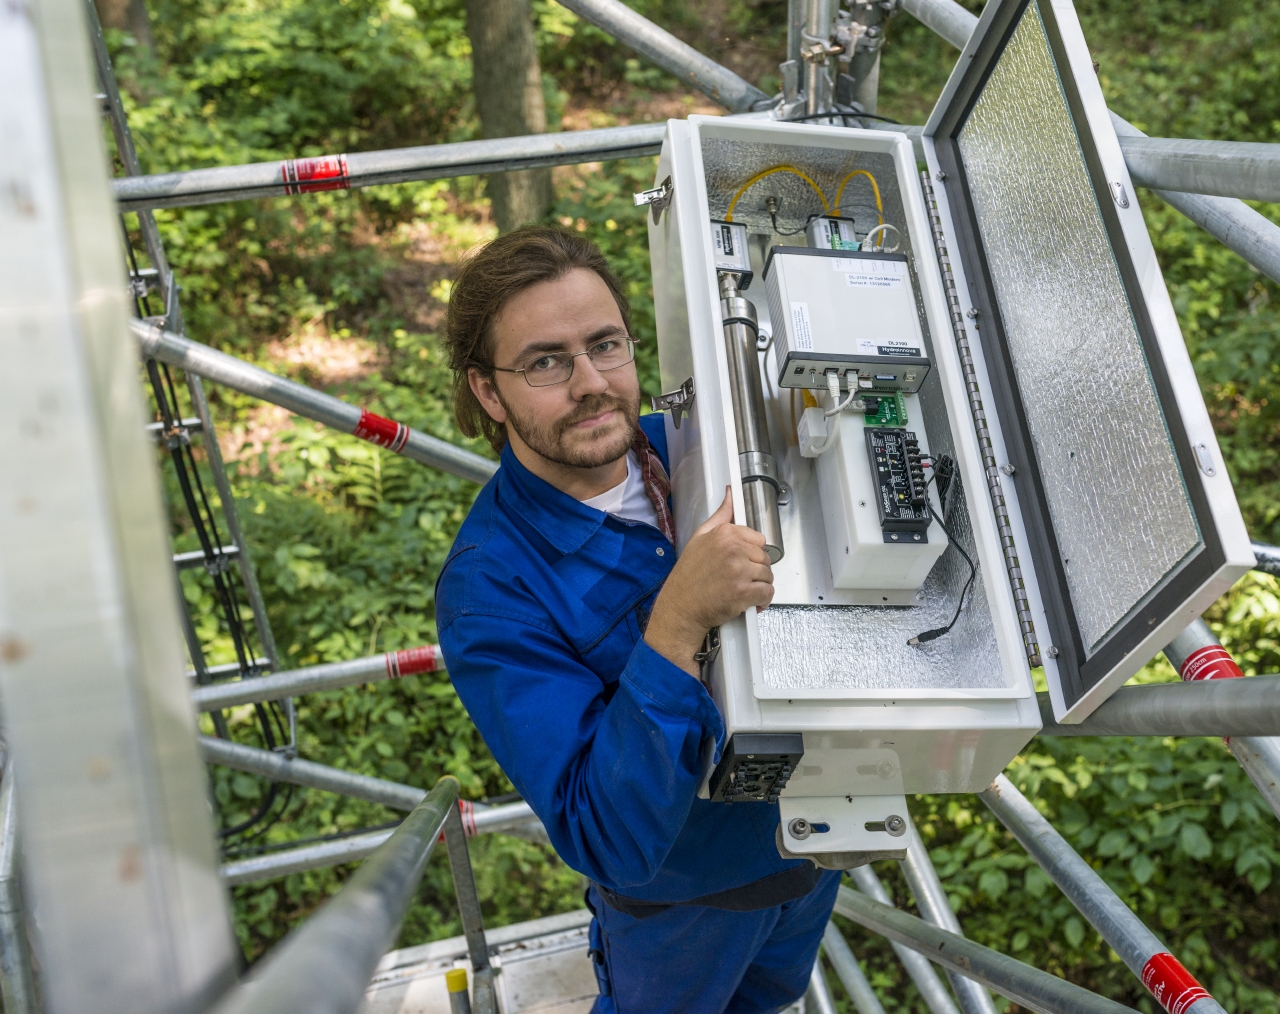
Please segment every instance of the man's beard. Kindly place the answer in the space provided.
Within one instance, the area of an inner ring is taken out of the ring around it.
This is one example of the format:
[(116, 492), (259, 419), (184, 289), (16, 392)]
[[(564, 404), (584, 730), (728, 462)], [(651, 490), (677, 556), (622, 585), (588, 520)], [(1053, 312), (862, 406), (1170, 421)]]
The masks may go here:
[[(630, 401), (615, 396), (597, 395), (588, 396), (569, 414), (550, 423), (537, 422), (516, 412), (499, 394), (499, 399), (507, 413), (506, 425), (511, 427), (529, 447), (544, 458), (561, 465), (582, 468), (595, 468), (614, 462), (626, 454), (634, 442), (638, 425), (639, 409), (639, 398)], [(603, 444), (593, 442), (590, 446), (578, 449), (565, 444), (564, 437), (569, 428), (582, 421), (597, 416), (611, 409), (620, 410), (626, 424), (624, 430)]]

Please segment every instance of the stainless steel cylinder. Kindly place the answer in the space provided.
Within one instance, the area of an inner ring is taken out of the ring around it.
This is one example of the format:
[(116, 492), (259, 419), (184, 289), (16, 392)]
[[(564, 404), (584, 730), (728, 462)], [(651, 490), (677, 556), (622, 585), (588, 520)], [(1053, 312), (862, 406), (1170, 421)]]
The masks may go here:
[(743, 487), (747, 525), (764, 535), (770, 563), (777, 563), (784, 553), (778, 505), (779, 481), (769, 438), (757, 347), (758, 324), (755, 309), (751, 302), (738, 295), (735, 276), (725, 273), (720, 280), (722, 316), (728, 361), (730, 386)]

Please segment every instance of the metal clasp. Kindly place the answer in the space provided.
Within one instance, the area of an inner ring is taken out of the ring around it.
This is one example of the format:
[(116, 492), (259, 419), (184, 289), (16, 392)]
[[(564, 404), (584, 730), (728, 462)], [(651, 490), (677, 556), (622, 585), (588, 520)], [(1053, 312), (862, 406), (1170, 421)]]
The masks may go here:
[(673, 423), (676, 429), (680, 428), (682, 416), (692, 413), (692, 405), (695, 395), (693, 378), (689, 377), (677, 390), (651, 398), (651, 407), (654, 412), (668, 411), (672, 413)]
[(637, 193), (633, 195), (634, 206), (639, 207), (647, 205), (651, 208), (653, 224), (658, 225), (662, 213), (670, 204), (674, 190), (671, 176), (669, 176), (657, 187)]
[(708, 668), (719, 656), (721, 645), (719, 626), (710, 629), (704, 640), (702, 649), (693, 656), (694, 661), (698, 664), (700, 677), (704, 679)]

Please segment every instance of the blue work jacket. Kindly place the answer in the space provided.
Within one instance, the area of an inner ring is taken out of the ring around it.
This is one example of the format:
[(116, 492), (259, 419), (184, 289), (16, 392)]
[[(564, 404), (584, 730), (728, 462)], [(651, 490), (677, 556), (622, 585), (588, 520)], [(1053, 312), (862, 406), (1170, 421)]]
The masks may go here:
[[(657, 528), (604, 513), (569, 497), (523, 467), (507, 446), (497, 472), (478, 495), (437, 581), (436, 606), (440, 642), (452, 683), (494, 756), (542, 821), (558, 854), (569, 866), (613, 892), (646, 903), (683, 903), (771, 878), (792, 881), (802, 861), (782, 859), (775, 846), (778, 806), (761, 802), (726, 804), (696, 798), (707, 741), (719, 756), (725, 733), (718, 709), (701, 683), (648, 646), (641, 634), (654, 600), (675, 562), (675, 549)], [(667, 461), (663, 415), (642, 417), (641, 426), (666, 465)]]

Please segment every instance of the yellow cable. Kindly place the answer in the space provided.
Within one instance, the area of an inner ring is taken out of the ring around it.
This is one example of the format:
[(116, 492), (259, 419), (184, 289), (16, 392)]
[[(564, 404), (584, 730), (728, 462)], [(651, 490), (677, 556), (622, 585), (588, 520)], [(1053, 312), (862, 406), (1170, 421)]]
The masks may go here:
[(841, 208), (841, 197), (846, 184), (856, 176), (861, 175), (866, 176), (870, 182), (873, 189), (880, 225), (884, 224), (882, 200), (876, 179), (869, 171), (859, 169), (851, 172), (844, 177), (838, 186), (835, 202), (835, 210), (838, 215)]
[(751, 186), (769, 176), (781, 172), (789, 172), (801, 178), (812, 187), (822, 204), (823, 212), (826, 213), (829, 209), (828, 203), (820, 188), (809, 176), (799, 169), (790, 165), (780, 165), (765, 170), (751, 177), (736, 191), (728, 207), (725, 221), (733, 222), (733, 211), (738, 201)]

